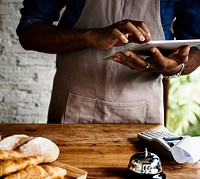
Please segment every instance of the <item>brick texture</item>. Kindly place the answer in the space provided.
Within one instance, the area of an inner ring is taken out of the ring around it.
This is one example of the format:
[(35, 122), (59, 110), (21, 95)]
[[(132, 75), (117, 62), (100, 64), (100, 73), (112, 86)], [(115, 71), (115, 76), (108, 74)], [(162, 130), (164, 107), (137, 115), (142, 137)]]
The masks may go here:
[(0, 0), (0, 122), (5, 123), (46, 123), (47, 117), (48, 107), (52, 88), (53, 78), (55, 71), (55, 55), (46, 54), (30, 51), (26, 51), (20, 46), (16, 32), (16, 28), (20, 18), (19, 10), (22, 6), (22, 0)]

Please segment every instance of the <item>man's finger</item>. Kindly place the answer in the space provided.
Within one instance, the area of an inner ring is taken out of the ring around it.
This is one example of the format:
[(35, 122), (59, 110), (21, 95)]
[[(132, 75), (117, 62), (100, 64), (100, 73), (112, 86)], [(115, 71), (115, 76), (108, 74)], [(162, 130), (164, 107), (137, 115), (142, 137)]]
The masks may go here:
[(117, 39), (121, 41), (126, 44), (127, 43), (129, 42), (128, 39), (125, 34), (124, 34), (119, 30), (116, 28), (112, 31), (112, 34), (111, 34), (113, 38), (111, 39), (113, 40), (117, 40)]
[(165, 58), (161, 53), (156, 47), (152, 47), (154, 48), (151, 48), (151, 52), (153, 57), (154, 63), (155, 63), (159, 66), (163, 68), (167, 67), (164, 65), (166, 65), (165, 62)]
[(179, 49), (178, 56), (180, 60), (178, 61), (180, 64), (183, 63), (187, 63), (189, 54), (190, 48), (189, 46), (186, 46), (182, 47)]
[(139, 26), (144, 30), (149, 37), (151, 37), (151, 34), (148, 28), (145, 23), (141, 22)]

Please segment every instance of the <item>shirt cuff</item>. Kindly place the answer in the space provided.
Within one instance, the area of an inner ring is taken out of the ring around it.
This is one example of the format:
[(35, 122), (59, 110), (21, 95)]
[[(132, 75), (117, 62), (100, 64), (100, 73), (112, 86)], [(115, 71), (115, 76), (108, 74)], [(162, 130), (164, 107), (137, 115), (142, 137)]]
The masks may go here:
[(34, 19), (30, 18), (32, 19), (21, 19), (19, 25), (17, 27), (16, 32), (19, 37), (19, 35), (21, 30), (30, 25), (36, 23), (46, 23), (50, 24), (52, 23), (39, 19)]

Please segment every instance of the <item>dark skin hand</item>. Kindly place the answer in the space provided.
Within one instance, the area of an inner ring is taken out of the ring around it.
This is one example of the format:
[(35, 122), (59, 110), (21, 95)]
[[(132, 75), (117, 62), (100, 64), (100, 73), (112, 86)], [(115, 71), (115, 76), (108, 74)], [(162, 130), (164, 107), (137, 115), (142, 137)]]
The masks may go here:
[[(127, 51), (123, 53), (118, 53), (112, 60), (122, 64), (127, 66), (134, 70), (139, 70), (149, 72), (156, 72), (161, 73), (164, 75), (171, 75), (176, 73), (181, 70), (181, 65), (182, 63), (186, 64), (188, 62), (189, 56), (190, 47), (186, 46), (187, 47), (182, 47), (166, 56), (162, 55), (162, 53), (156, 48), (155, 47), (151, 48), (151, 56), (145, 59), (130, 51)], [(150, 66), (147, 65), (149, 64)]]
[(146, 25), (142, 22), (139, 21), (123, 20), (105, 28), (93, 30), (91, 32), (91, 36), (95, 37), (94, 38), (94, 41), (91, 41), (90, 43), (92, 47), (95, 47), (102, 50), (107, 50), (115, 46), (121, 46), (125, 45), (130, 42), (141, 43), (146, 42), (151, 40), (150, 32)]
[(104, 28), (94, 29), (62, 29), (52, 25), (44, 23), (36, 23), (29, 26), (25, 28), (20, 32), (19, 37), (20, 42), (22, 46), (27, 50), (34, 50), (42, 52), (51, 53), (65, 53), (74, 51), (79, 50), (84, 48), (93, 47), (103, 50), (107, 50), (115, 46), (121, 46), (125, 45), (129, 42), (133, 42), (140, 43), (151, 40), (150, 33), (147, 27), (144, 23), (139, 21), (123, 20), (112, 25)]
[[(23, 47), (28, 50), (33, 50), (48, 53), (55, 53), (59, 54), (71, 52), (82, 49), (91, 47), (96, 48), (102, 50), (106, 50), (110, 49), (115, 46), (123, 46), (130, 42), (141, 43), (146, 42), (151, 40), (150, 32), (148, 28), (144, 22), (130, 20), (126, 19), (116, 23), (107, 27), (96, 29), (62, 29), (58, 27), (54, 26), (50, 24), (40, 23), (33, 24), (25, 28), (21, 31), (19, 36), (20, 42)], [(148, 58), (144, 59), (129, 51), (122, 53), (117, 53), (113, 60), (117, 62), (127, 66), (135, 70), (141, 70), (147, 72), (157, 72), (166, 75), (171, 75), (177, 73), (181, 68), (181, 63), (186, 64), (184, 69), (183, 74), (187, 74), (193, 71), (200, 66), (200, 62), (199, 58), (200, 54), (200, 50), (196, 48), (183, 47), (179, 49), (166, 56), (165, 56), (156, 48), (152, 48), (151, 51), (152, 55)], [(147, 70), (146, 68), (149, 62), (150, 66)]]

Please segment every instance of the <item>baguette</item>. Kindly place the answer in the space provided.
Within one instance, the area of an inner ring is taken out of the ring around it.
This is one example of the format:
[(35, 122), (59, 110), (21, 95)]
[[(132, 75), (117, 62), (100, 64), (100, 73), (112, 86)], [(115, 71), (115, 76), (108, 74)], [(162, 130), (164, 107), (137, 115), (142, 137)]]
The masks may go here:
[(5, 179), (51, 179), (46, 171), (41, 167), (36, 165), (36, 166), (31, 165), (29, 166), (24, 169), (14, 173), (6, 176), (6, 177), (3, 178)]
[(32, 165), (27, 167), (24, 169), (14, 173), (6, 176), (4, 179), (64, 179), (64, 177), (67, 173), (67, 171), (66, 170), (59, 167), (48, 164), (44, 164), (46, 165), (40, 165), (32, 166)]
[(24, 153), (19, 151), (7, 150), (0, 150), (0, 160), (5, 160), (9, 159), (18, 158), (26, 157), (28, 156)]
[(23, 169), (30, 165), (37, 165), (43, 162), (43, 160), (44, 160), (42, 156), (29, 156), (31, 157), (27, 157), (16, 159), (0, 160), (0, 177)]
[(42, 168), (48, 173), (51, 178), (52, 179), (64, 179), (64, 177), (67, 173), (67, 170), (64, 169), (60, 167), (52, 165), (46, 164), (45, 165), (41, 165)]

